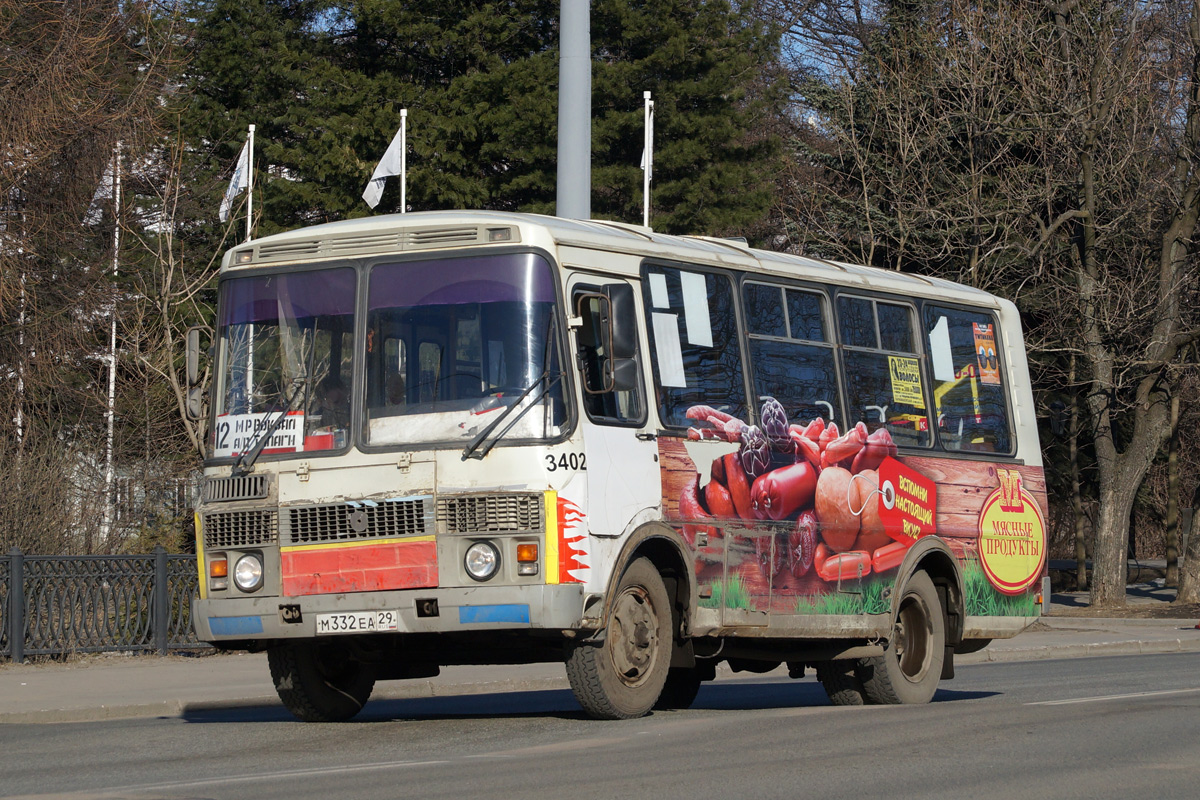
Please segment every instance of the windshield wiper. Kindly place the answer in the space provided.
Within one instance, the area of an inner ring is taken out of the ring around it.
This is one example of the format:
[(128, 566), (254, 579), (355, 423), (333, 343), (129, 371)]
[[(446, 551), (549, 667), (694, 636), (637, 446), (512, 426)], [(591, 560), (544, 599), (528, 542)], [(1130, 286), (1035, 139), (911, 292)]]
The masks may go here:
[[(512, 404), (508, 406), (489, 424), (475, 436), (462, 452), (462, 460), (473, 458), (481, 460), (489, 453), (493, 446), (509, 432), (516, 423), (548, 393), (562, 378), (562, 373), (550, 381), (550, 373), (548, 369), (528, 386)], [(541, 391), (527, 404), (520, 411), (502, 431), (489, 441), (489, 436), (537, 387), (542, 387)], [(486, 446), (479, 447), (487, 440)]]
[(291, 394), (287, 399), (284, 406), (279, 412), (279, 416), (274, 419), (263, 434), (257, 439), (253, 447), (239, 456), (232, 469), (232, 476), (237, 477), (248, 474), (257, 458), (288, 415), (297, 396), (307, 385), (307, 380), (302, 378), (296, 378), (296, 384)]

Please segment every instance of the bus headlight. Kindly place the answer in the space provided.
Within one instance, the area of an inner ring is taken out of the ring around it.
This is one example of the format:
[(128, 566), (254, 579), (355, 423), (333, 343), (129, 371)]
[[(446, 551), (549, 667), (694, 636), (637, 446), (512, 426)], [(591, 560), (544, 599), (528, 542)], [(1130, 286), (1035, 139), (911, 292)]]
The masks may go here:
[(493, 577), (497, 571), (500, 559), (498, 551), (495, 546), (488, 542), (476, 542), (469, 547), (464, 557), (464, 566), (470, 577), (478, 581), (485, 581)]
[(253, 592), (260, 588), (263, 582), (263, 568), (261, 559), (255, 554), (246, 554), (237, 560), (234, 571), (234, 581), (238, 588), (245, 592)]

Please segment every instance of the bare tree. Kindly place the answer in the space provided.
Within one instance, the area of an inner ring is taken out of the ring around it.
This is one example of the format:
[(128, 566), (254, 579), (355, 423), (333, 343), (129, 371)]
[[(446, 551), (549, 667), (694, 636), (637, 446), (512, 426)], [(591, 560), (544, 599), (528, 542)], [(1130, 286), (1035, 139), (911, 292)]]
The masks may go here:
[[(88, 212), (95, 198), (103, 207), (110, 198), (97, 190), (118, 141), (124, 141), (131, 161), (139, 157), (146, 143), (154, 141), (159, 106), (177, 39), (161, 28), (163, 17), (153, 1), (120, 3), (77, 0), (0, 0), (0, 169), (0, 382), (0, 406), (12, 412), (0, 421), (0, 438), (13, 447), (0, 462), (0, 482), (10, 489), (0, 496), (0, 536), (35, 548), (63, 549), (62, 536), (71, 531), (85, 553), (114, 545), (95, 539), (96, 510), (105, 506), (103, 468), (97, 473), (97, 453), (103, 452), (110, 322), (119, 313), (124, 291), (111, 277), (113, 216)], [(62, 525), (58, 515), (67, 510), (75, 524)], [(48, 538), (29, 540), (30, 531), (45, 530)]]
[(1192, 157), (1200, 145), (1200, 39), (1196, 5), (1153, 5), (1124, 0), (981, 4), (945, 0), (933, 3), (818, 2), (780, 5), (777, 14), (791, 12), (801, 86), (833, 148), (820, 160), (837, 197), (834, 229), (844, 254), (899, 269), (914, 265), (1015, 297), (1023, 309), (1040, 386), (1066, 389), (1068, 366), (1075, 355), (1088, 444), (1096, 457), (1097, 514), (1093, 603), (1123, 604), (1130, 514), (1138, 487), (1170, 432), (1168, 399), (1182, 347), (1197, 336), (1188, 300), (1194, 290), (1194, 257), (1189, 248), (1200, 211), (1200, 173)]

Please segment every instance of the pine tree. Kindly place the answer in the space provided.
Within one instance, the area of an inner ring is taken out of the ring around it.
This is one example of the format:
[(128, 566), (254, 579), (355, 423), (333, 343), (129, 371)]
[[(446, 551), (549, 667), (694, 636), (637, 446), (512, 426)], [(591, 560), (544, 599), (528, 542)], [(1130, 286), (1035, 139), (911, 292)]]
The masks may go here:
[[(553, 213), (556, 187), (557, 3), (541, 0), (410, 2), (362, 0), (335, 5), (324, 0), (212, 0), (201, 4), (189, 86), (193, 101), (188, 133), (211, 173), (230, 169), (248, 123), (257, 124), (260, 234), (308, 223), (371, 214), (359, 195), (399, 124), (401, 108), (409, 108), (409, 208), (485, 208)], [(775, 72), (776, 39), (768, 28), (722, 0), (599, 0), (593, 8), (593, 216), (634, 222), (641, 219), (642, 91), (652, 90), (657, 104), (654, 224), (660, 230), (700, 233), (729, 232), (762, 218), (769, 204), (776, 147), (761, 123), (781, 103), (782, 85)], [(392, 181), (376, 212), (399, 211), (399, 192)], [(207, 153), (200, 142), (215, 143)]]

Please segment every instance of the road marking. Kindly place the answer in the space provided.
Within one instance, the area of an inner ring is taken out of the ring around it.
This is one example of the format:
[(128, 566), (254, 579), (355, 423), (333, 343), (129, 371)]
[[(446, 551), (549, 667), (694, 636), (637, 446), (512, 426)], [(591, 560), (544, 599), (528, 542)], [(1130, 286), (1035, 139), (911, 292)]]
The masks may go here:
[(1130, 699), (1200, 692), (1200, 688), (1191, 688), (1189, 689), (1169, 690), (1091, 697), (1062, 700), (1031, 702), (1024, 705), (1036, 706), (1049, 705), (1047, 706), (1095, 702)]

